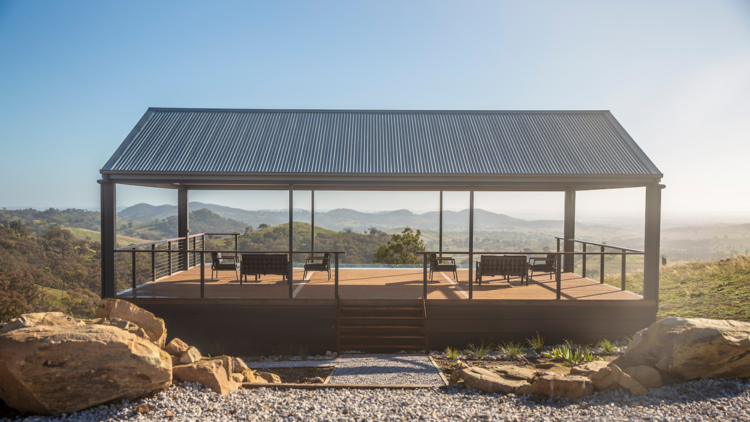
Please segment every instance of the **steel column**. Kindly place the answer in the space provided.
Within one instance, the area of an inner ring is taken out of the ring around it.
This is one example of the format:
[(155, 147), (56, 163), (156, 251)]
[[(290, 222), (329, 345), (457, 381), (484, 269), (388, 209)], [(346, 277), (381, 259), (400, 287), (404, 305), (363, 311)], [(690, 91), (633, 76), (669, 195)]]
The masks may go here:
[(439, 249), (440, 255), (442, 258), (443, 244), (443, 192), (441, 189), (439, 197)]
[(422, 254), (423, 256), (423, 299), (426, 299), (427, 297), (427, 254)]
[(116, 245), (116, 185), (113, 183), (100, 182), (101, 220), (101, 298), (114, 298), (116, 295), (115, 251)]
[(311, 251), (314, 252), (315, 250), (314, 242), (315, 236), (315, 222), (314, 218), (315, 214), (315, 203), (314, 190), (312, 190), (311, 193)]
[(562, 255), (558, 254), (556, 258), (556, 275), (555, 273), (556, 281), (556, 299), (559, 300), (561, 299), (561, 273)]
[(661, 208), (661, 189), (665, 186), (655, 184), (646, 188), (645, 219), (644, 266), (644, 299), (649, 300), (659, 300), (659, 280), (660, 232)]
[(468, 273), (469, 281), (469, 299), (473, 299), (473, 243), (474, 221), (474, 187), (473, 184), (470, 188), (469, 232), (469, 269)]
[(583, 242), (583, 248), (582, 267), (582, 275), (584, 278), (587, 277), (586, 272), (587, 272), (586, 268), (587, 258), (587, 253), (586, 255), (587, 249), (587, 244)]
[(156, 280), (155, 263), (155, 249), (156, 245), (152, 243), (151, 247), (152, 251), (151, 256), (151, 281), (155, 281)]
[(289, 245), (289, 267), (288, 282), (289, 298), (292, 299), (293, 297), (293, 230), (293, 186), (291, 183), (289, 186), (289, 237), (288, 241)]
[(338, 299), (339, 297), (339, 254), (337, 253), (333, 255), (335, 255), (335, 269), (334, 273), (335, 277), (334, 276), (335, 282), (335, 298)]
[[(566, 190), (565, 197), (563, 247), (564, 252), (574, 252), (575, 226), (575, 213), (576, 191), (572, 190)], [(564, 272), (573, 272), (575, 265), (575, 255), (569, 254), (564, 256), (564, 262), (563, 266)]]
[[(603, 255), (600, 255), (600, 283), (604, 283), (605, 277), (605, 255), (601, 254)], [(600, 250), (603, 254), (605, 251), (605, 247), (601, 246)]]
[(625, 291), (626, 283), (626, 256), (627, 256), (625, 251), (623, 251), (621, 260), (622, 258), (621, 266), (622, 264), (621, 271), (621, 290)]
[[(178, 190), (178, 231), (177, 236), (183, 238), (184, 238), (184, 248), (182, 246), (182, 241), (180, 241), (180, 249), (186, 249), (188, 248), (189, 222), (188, 189), (182, 188)], [(182, 259), (182, 263), (178, 266), (178, 270), (186, 270), (189, 268), (188, 263), (188, 252), (178, 254)]]
[(132, 254), (132, 290), (136, 290), (137, 285), (137, 281), (136, 279), (137, 275), (136, 266), (136, 254), (135, 249), (134, 247)]
[(205, 253), (201, 252), (200, 255), (200, 278), (201, 282), (200, 287), (200, 298), (204, 298), (205, 282)]

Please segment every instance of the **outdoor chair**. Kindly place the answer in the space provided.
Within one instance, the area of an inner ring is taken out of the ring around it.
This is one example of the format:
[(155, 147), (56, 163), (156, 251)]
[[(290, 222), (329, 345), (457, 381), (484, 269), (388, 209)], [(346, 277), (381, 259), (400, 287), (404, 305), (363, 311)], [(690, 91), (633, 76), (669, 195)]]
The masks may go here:
[(243, 276), (246, 282), (248, 274), (254, 276), (256, 283), (262, 275), (281, 275), (284, 282), (289, 274), (289, 261), (286, 254), (242, 254), (240, 283), (242, 284)]
[(533, 278), (533, 274), (536, 272), (541, 273), (548, 273), (551, 280), (553, 273), (556, 273), (556, 254), (550, 252), (545, 258), (538, 257), (534, 257), (530, 258), (530, 263), (529, 268), (531, 272), (529, 278)]
[(223, 257), (221, 253), (213, 252), (215, 253), (211, 253), (212, 260), (211, 275), (212, 280), (214, 280), (214, 272), (218, 278), (218, 271), (234, 271), (238, 280), (239, 278), (239, 264), (237, 256)]
[(448, 272), (453, 273), (454, 277), (454, 281), (458, 281), (457, 278), (457, 266), (453, 258), (442, 257), (438, 257), (436, 253), (430, 253), (430, 280), (433, 281), (434, 271), (443, 272)]
[(481, 285), (483, 277), (488, 276), (504, 276), (506, 281), (510, 282), (510, 277), (520, 277), (522, 284), (525, 277), (528, 286), (528, 265), (526, 260), (526, 256), (515, 256), (507, 255), (503, 256), (485, 255), (480, 256), (481, 261), (476, 261), (477, 279), (479, 285)]
[(326, 271), (328, 274), (328, 281), (331, 277), (330, 262), (330, 253), (326, 253), (322, 256), (318, 256), (312, 255), (306, 258), (304, 266), (303, 279), (304, 280), (308, 272), (317, 271)]

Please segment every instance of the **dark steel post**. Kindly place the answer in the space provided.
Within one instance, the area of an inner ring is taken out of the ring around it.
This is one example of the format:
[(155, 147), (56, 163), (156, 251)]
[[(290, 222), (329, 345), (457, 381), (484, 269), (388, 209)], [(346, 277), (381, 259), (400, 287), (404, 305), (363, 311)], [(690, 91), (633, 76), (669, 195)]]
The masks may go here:
[(151, 256), (151, 281), (155, 281), (156, 277), (154, 276), (156, 275), (155, 270), (155, 249), (156, 245), (152, 243), (151, 248), (152, 249)]
[(423, 299), (427, 299), (427, 255), (428, 257), (427, 253), (423, 254)]
[[(169, 265), (168, 273), (171, 277), (173, 271), (172, 268), (173, 259), (172, 258), (172, 252), (168, 253), (168, 267)], [(172, 242), (170, 241), (166, 243), (168, 243), (168, 250), (172, 251)]]
[[(189, 213), (188, 190), (183, 187), (178, 190), (178, 230), (177, 237), (181, 239), (178, 242), (178, 249), (186, 250), (188, 246), (189, 226)], [(183, 252), (178, 255), (178, 262), (177, 271), (188, 269), (188, 252)], [(184, 239), (184, 249), (182, 242)]]
[[(605, 255), (601, 254), (603, 255), (600, 255), (600, 283), (604, 283), (605, 262)], [(601, 245), (601, 253), (605, 252), (605, 247)]]
[(622, 257), (622, 261), (621, 266), (622, 264), (621, 271), (621, 290), (625, 291), (626, 285), (626, 257), (627, 255), (625, 250), (623, 250)]
[(585, 279), (587, 270), (586, 270), (587, 256), (586, 251), (587, 253), (587, 243), (584, 242), (583, 245), (583, 249), (582, 268), (582, 275)]
[(235, 257), (237, 256), (236, 252), (238, 251), (238, 234), (235, 234), (234, 237), (234, 243)]
[(101, 226), (101, 298), (114, 298), (117, 293), (116, 282), (115, 259), (116, 239), (116, 185), (113, 183), (108, 183), (104, 181), (100, 181), (100, 186)]
[(440, 255), (442, 258), (443, 244), (443, 192), (441, 189), (440, 193), (439, 214), (439, 249)]
[(292, 299), (293, 297), (293, 186), (291, 183), (289, 186), (289, 271), (288, 280), (289, 298)]
[(132, 249), (132, 289), (135, 290), (137, 286), (136, 275), (136, 254), (135, 249), (136, 248)]
[(469, 230), (469, 268), (468, 272), (469, 284), (469, 298), (473, 300), (473, 249), (474, 215), (474, 188), (473, 184), (470, 188), (470, 197)]
[(560, 252), (560, 239), (558, 238), (556, 238), (556, 245), (557, 243), (556, 251), (559, 252)]
[(556, 299), (559, 300), (561, 299), (561, 274), (562, 254), (558, 254), (557, 256), (556, 269)]
[(312, 190), (311, 193), (311, 252), (313, 252), (314, 254), (315, 248), (314, 244), (315, 234), (315, 223), (314, 219), (315, 213), (315, 205), (314, 190)]
[[(567, 190), (565, 193), (564, 216), (564, 229), (563, 250), (566, 252), (574, 252), (575, 226), (575, 213), (576, 191), (572, 190)], [(564, 272), (574, 272), (574, 264), (575, 254), (566, 254), (563, 260), (564, 264)]]
[(339, 297), (339, 254), (335, 252), (335, 298), (338, 299)]
[(200, 255), (200, 273), (201, 277), (200, 292), (200, 298), (204, 298), (205, 280), (205, 253), (201, 252)]

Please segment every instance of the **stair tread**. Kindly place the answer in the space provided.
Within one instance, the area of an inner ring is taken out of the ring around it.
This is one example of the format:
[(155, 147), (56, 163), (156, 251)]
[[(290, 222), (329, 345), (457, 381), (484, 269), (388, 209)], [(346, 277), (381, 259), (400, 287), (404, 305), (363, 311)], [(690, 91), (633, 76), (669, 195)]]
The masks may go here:
[(341, 315), (340, 318), (343, 319), (400, 319), (416, 319), (421, 320), (425, 319), (421, 316), (419, 317), (407, 316), (372, 316), (366, 315), (368, 316), (346, 315)]
[(379, 339), (398, 338), (425, 338), (425, 335), (410, 335), (412, 336), (406, 335), (340, 335), (340, 338), (375, 338)]
[(421, 329), (425, 326), (421, 325), (346, 325), (342, 325), (338, 328), (345, 329), (367, 329), (371, 328), (384, 329)]
[(344, 310), (408, 310), (421, 311), (423, 307), (393, 307), (371, 306), (357, 306), (353, 307), (347, 306), (343, 306), (339, 309)]
[(352, 348), (373, 349), (425, 349), (427, 345), (363, 345), (352, 344), (348, 345), (342, 345), (341, 348)]

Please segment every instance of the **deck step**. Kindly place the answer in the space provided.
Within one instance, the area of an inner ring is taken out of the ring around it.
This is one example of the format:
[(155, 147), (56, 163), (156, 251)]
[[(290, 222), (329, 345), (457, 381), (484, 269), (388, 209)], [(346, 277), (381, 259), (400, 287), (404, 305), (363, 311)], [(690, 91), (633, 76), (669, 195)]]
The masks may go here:
[(424, 338), (424, 335), (413, 335), (409, 336), (405, 335), (340, 335), (340, 338), (370, 338), (374, 339), (407, 338), (416, 338), (420, 339)]
[(354, 344), (350, 345), (343, 345), (340, 347), (349, 349), (353, 348), (366, 349), (425, 349), (427, 345), (386, 345), (388, 346), (380, 345), (361, 345)]
[(354, 307), (350, 306), (342, 306), (341, 308), (342, 312), (344, 310), (405, 310), (422, 311), (422, 308), (416, 307), (399, 307), (377, 306), (358, 306)]
[(422, 317), (400, 316), (373, 316), (367, 315), (369, 316), (341, 316), (341, 319), (391, 319), (389, 320), (406, 319), (421, 320), (424, 318)]
[(340, 328), (343, 329), (415, 329), (419, 328), (419, 329), (423, 328), (423, 325), (418, 325), (341, 325)]

